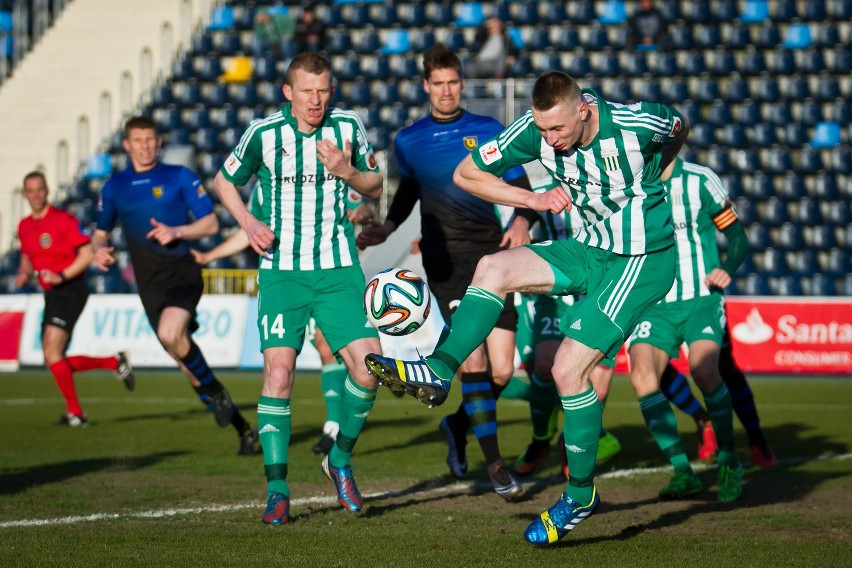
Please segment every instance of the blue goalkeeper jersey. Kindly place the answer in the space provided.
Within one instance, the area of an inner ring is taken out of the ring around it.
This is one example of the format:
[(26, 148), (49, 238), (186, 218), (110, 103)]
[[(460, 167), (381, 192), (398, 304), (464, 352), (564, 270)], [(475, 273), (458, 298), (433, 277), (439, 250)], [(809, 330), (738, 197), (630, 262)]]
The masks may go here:
[(185, 225), (193, 221), (190, 212), (196, 220), (213, 212), (213, 203), (197, 176), (190, 170), (183, 166), (159, 163), (151, 170), (137, 174), (131, 167), (113, 175), (102, 188), (98, 208), (97, 229), (109, 232), (120, 222), (124, 229), (131, 254), (135, 251), (169, 257), (184, 257), (190, 255), (188, 241), (178, 240), (165, 246), (146, 236), (153, 228), (151, 218), (169, 226)]
[[(500, 216), (495, 205), (472, 195), (453, 184), (453, 173), (460, 162), (478, 145), (502, 131), (504, 126), (494, 118), (463, 111), (459, 117), (450, 121), (440, 122), (428, 115), (400, 131), (395, 138), (394, 147), (399, 166), (402, 187), (407, 180), (417, 187), (422, 219), (422, 236), (425, 241), (436, 240), (457, 243), (461, 247), (493, 242), (496, 234), (498, 242), (502, 231)], [(513, 180), (526, 174), (522, 166), (516, 166), (503, 175), (504, 180)]]

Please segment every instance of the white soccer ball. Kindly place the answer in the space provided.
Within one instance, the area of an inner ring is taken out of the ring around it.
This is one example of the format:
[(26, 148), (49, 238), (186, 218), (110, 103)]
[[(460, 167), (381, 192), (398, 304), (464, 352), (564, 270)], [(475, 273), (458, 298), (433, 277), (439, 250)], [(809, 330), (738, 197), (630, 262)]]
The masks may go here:
[(420, 328), (424, 323), (430, 312), (431, 296), (428, 286), (415, 272), (402, 268), (389, 268), (378, 273), (369, 280), (366, 287), (364, 301), (366, 318), (380, 332), (388, 335), (399, 336), (410, 334)]

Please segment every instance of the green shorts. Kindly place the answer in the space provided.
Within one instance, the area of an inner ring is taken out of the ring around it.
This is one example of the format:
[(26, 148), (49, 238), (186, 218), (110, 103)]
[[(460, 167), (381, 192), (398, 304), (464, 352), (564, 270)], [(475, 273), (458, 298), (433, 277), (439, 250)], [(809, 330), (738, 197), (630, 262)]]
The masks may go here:
[(724, 295), (713, 292), (710, 296), (699, 297), (688, 300), (657, 304), (647, 311), (630, 336), (630, 343), (645, 343), (650, 344), (664, 351), (672, 358), (678, 357), (680, 348), (684, 342), (688, 345), (698, 340), (709, 340), (721, 345), (726, 324), (725, 303)]
[(347, 267), (308, 271), (283, 271), (263, 269), (259, 270), (258, 321), (261, 351), (269, 347), (291, 347), (300, 353), (303, 343), (307, 326), (312, 316), (316, 321), (316, 326), (321, 329), (333, 353), (358, 339), (379, 337), (377, 331), (367, 322), (363, 306), (365, 280), (360, 265)]
[(567, 336), (591, 348), (598, 349), (607, 358), (613, 358), (647, 310), (668, 294), (675, 277), (676, 252), (674, 245), (662, 250), (643, 255), (626, 256), (591, 247), (571, 239), (525, 245), (550, 264), (555, 280), (553, 294), (585, 294), (586, 296), (571, 308), (570, 317), (561, 318), (560, 328)]

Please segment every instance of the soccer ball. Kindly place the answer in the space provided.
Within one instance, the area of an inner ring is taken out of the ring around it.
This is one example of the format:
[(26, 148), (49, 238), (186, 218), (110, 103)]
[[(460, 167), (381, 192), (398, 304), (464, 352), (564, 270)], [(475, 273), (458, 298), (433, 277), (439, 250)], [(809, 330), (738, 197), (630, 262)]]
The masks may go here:
[(415, 272), (402, 268), (389, 268), (378, 273), (368, 281), (365, 292), (364, 302), (367, 319), (379, 332), (394, 336), (402, 336), (412, 333), (421, 327), (430, 313), (431, 296), (428, 286)]

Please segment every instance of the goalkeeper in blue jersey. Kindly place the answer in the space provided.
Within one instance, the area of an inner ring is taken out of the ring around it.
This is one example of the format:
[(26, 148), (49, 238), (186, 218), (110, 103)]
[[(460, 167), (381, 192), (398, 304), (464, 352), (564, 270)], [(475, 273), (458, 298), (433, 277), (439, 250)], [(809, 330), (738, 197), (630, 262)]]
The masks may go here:
[[(530, 210), (517, 210), (505, 234), (495, 206), (460, 189), (453, 183), (453, 173), (456, 167), (478, 144), (500, 132), (504, 127), (496, 119), (471, 113), (460, 107), (464, 81), (459, 57), (440, 43), (425, 52), (423, 88), (430, 97), (430, 113), (398, 133), (394, 143), (401, 179), (385, 222), (366, 227), (359, 236), (357, 243), (362, 248), (382, 243), (410, 214), (416, 202), (420, 201), (422, 239), (420, 245), (428, 283), (444, 318), (448, 322), (470, 283), (477, 263), (483, 256), (529, 242), (529, 227), (536, 217)], [(471, 425), (485, 457), (488, 472), (496, 494), (510, 501), (522, 494), (522, 488), (502, 459), (497, 440), (496, 399), (507, 388), (514, 371), (514, 347), (517, 316), (512, 301), (507, 301), (494, 328), (483, 343), (465, 360), (460, 369), (463, 403), (455, 413), (446, 416), (439, 425), (449, 444), (447, 462), (453, 475), (460, 479), (467, 473), (466, 434)], [(510, 183), (529, 190), (530, 185), (524, 169), (520, 166), (511, 169), (502, 177)]]

